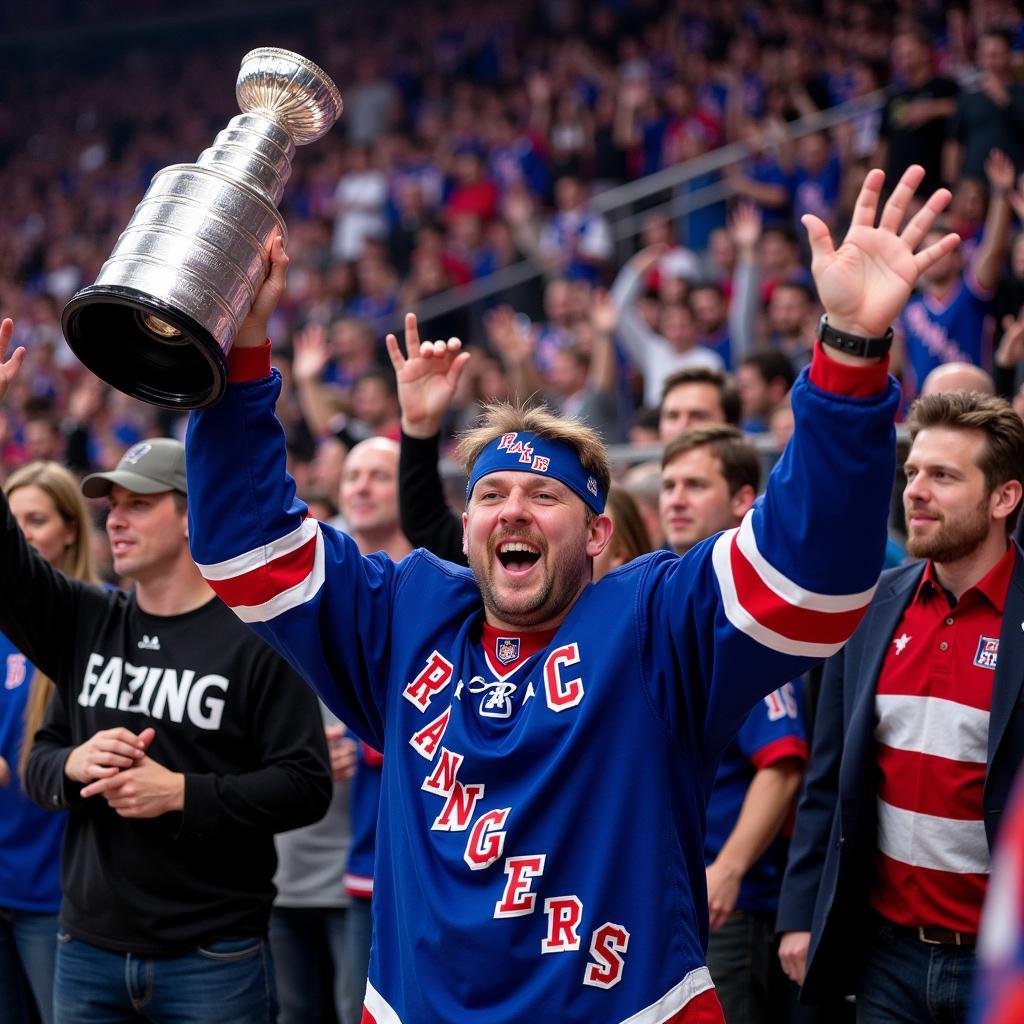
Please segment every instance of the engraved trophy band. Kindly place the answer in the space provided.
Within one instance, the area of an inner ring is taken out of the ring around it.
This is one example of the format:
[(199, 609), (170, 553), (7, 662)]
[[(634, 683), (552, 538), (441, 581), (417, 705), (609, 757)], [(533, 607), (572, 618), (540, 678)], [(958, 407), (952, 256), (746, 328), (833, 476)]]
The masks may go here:
[(235, 87), (241, 113), (233, 118), (194, 164), (171, 165), (157, 173), (94, 283), (76, 293), (65, 307), (61, 323), (69, 346), (88, 369), (117, 389), (146, 402), (170, 408), (189, 409), (212, 405), (222, 396), (227, 380), (227, 355), (241, 323), (248, 312), (268, 270), (267, 249), (275, 234), (287, 234), (277, 207), (289, 177), (296, 146), (313, 142), (325, 135), (342, 113), (342, 100), (334, 83), (318, 66), (290, 51), (266, 46), (244, 56)]

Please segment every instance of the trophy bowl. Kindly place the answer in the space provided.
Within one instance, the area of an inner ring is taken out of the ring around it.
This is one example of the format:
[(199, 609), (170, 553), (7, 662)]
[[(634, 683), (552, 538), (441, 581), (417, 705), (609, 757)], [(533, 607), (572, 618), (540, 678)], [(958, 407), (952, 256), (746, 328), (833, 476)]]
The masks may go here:
[(243, 57), (235, 92), (241, 110), (193, 164), (171, 165), (157, 173), (94, 283), (76, 293), (63, 310), (62, 325), (69, 346), (88, 369), (122, 392), (152, 404), (183, 410), (214, 404), (222, 395), (227, 382), (227, 353), (268, 271), (268, 248), (275, 235), (287, 233), (277, 207), (289, 177), (296, 146), (314, 142), (328, 132), (342, 112), (342, 100), (335, 85), (323, 71), (305, 58), (282, 49), (264, 46)]

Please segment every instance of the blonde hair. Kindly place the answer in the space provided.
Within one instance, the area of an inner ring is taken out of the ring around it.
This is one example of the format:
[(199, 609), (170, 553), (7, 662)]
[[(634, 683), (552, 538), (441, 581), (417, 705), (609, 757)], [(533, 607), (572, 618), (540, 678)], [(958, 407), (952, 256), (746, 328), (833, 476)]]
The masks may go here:
[(545, 407), (526, 408), (505, 403), (492, 403), (485, 406), (481, 426), (460, 434), (455, 455), (469, 475), (484, 449), (495, 439), (507, 433), (518, 432), (533, 433), (539, 437), (568, 444), (575, 450), (584, 469), (596, 477), (603, 492), (607, 494), (611, 484), (611, 466), (606, 447), (598, 434), (578, 419), (558, 417)]
[[(36, 461), (23, 466), (10, 475), (3, 485), (4, 492), (8, 497), (16, 491), (29, 486), (35, 486), (47, 494), (64, 523), (75, 528), (75, 536), (66, 550), (63, 563), (59, 568), (68, 576), (91, 583), (98, 583), (91, 546), (91, 523), (86, 505), (74, 476), (60, 464), (50, 461)], [(23, 777), (36, 732), (41, 725), (54, 689), (54, 682), (37, 668), (33, 676), (25, 713), (24, 737), (18, 763), (19, 774)]]

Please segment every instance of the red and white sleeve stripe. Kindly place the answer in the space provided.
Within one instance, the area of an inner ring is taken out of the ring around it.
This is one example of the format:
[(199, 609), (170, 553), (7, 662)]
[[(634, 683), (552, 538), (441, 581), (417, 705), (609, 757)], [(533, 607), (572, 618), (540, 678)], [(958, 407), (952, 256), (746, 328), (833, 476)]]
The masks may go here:
[(713, 547), (712, 562), (722, 595), (725, 614), (732, 625), (764, 646), (788, 655), (818, 658), (829, 657), (838, 651), (856, 628), (876, 588), (848, 595), (824, 595), (804, 589), (785, 576), (767, 561), (758, 548), (752, 524), (752, 513), (748, 513), (740, 527), (723, 533)]
[(324, 582), (324, 544), (318, 521), (312, 518), (305, 518), (299, 528), (270, 543), (224, 561), (212, 564), (197, 564), (200, 572), (220, 598), (245, 622), (264, 622), (307, 602), (318, 593)]

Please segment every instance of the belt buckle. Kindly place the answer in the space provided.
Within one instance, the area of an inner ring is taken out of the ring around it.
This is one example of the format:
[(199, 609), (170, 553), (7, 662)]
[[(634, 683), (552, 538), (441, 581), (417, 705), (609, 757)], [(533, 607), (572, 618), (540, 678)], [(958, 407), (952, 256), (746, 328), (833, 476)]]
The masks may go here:
[[(933, 945), (942, 945), (941, 941), (929, 938), (925, 935), (927, 930), (924, 926), (919, 926), (917, 930), (918, 932), (918, 938), (920, 942)], [(959, 933), (956, 933), (957, 939), (957, 945), (959, 945)]]

